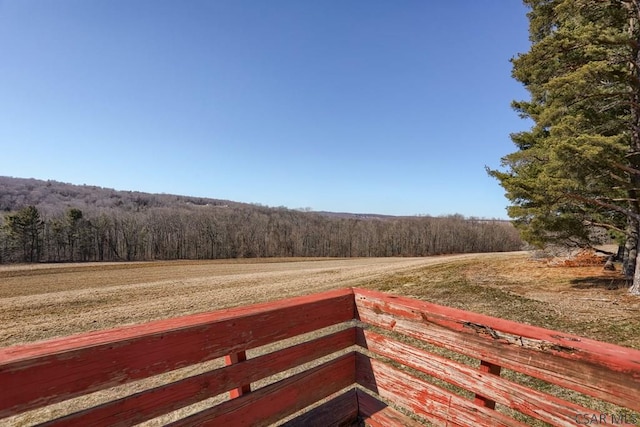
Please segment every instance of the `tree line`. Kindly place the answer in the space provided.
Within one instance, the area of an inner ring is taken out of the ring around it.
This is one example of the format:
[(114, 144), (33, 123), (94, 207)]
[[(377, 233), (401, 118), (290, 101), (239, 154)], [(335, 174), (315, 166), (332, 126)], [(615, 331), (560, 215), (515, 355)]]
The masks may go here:
[(502, 159), (503, 170), (489, 170), (490, 174), (499, 180), (511, 202), (508, 212), (527, 242), (541, 246), (551, 242), (585, 246), (592, 245), (593, 227), (606, 228), (625, 245), (624, 270), (631, 285), (630, 292), (640, 295), (640, 143), (640, 3), (636, 0), (523, 0), (528, 7), (530, 50), (512, 59), (514, 78), (523, 84), (530, 94), (530, 100), (514, 101), (513, 106), (521, 117), (530, 119), (534, 125), (529, 130), (512, 134), (512, 139), (518, 149)]
[(257, 206), (197, 205), (190, 204), (179, 207), (139, 207), (131, 209), (69, 207), (65, 210), (47, 211), (32, 205), (0, 214), (0, 263), (29, 262), (112, 261), (245, 258), (250, 257), (367, 257), (422, 256), (452, 253), (488, 252), (520, 250), (522, 244), (518, 231), (507, 221), (466, 218), (459, 215), (443, 217), (378, 217), (368, 218), (329, 216), (318, 213)]

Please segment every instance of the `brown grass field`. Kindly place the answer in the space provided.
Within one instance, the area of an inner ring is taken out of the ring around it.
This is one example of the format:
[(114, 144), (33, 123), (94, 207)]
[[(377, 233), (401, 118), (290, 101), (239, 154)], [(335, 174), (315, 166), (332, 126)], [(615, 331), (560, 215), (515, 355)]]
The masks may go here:
[(576, 267), (550, 266), (550, 262), (533, 260), (527, 252), (513, 253), (457, 255), (422, 258), (296, 259), (267, 259), (120, 263), (48, 264), (0, 266), (0, 347), (88, 331), (312, 293), (337, 288), (354, 286), (371, 288), (577, 334), (630, 347), (640, 348), (640, 299), (628, 295), (619, 273), (604, 272), (601, 266)]
[[(365, 287), (576, 334), (629, 347), (640, 349), (640, 298), (629, 295), (619, 272), (604, 272), (601, 265), (576, 267), (574, 263), (534, 260), (529, 252), (453, 255), (423, 258), (295, 259), (268, 259), (119, 263), (49, 264), (0, 266), (0, 347), (95, 330), (318, 292), (341, 287)], [(219, 366), (222, 361), (216, 360), (195, 368), (189, 368), (105, 391), (20, 415), (4, 421), (17, 426), (30, 425), (175, 379), (175, 375), (192, 375)], [(157, 427), (215, 402), (211, 400), (143, 424)]]

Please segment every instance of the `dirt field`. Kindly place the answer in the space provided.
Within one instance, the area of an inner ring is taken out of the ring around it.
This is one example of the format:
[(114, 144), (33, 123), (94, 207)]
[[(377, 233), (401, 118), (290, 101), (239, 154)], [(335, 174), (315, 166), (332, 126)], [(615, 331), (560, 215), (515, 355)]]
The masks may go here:
[(205, 311), (317, 292), (334, 288), (356, 286), (372, 283), (394, 274), (407, 273), (437, 263), (455, 259), (467, 259), (469, 255), (448, 257), (422, 258), (287, 260), (236, 260), (226, 261), (63, 264), (10, 266), (0, 266), (0, 347), (87, 331)]
[(443, 256), (427, 258), (297, 259), (238, 260), (88, 264), (0, 266), (0, 347), (87, 331), (311, 293), (342, 287), (356, 286), (373, 288), (501, 317), (575, 333), (640, 349), (640, 298), (628, 297), (618, 273), (604, 273), (601, 267), (549, 267), (547, 262), (532, 260), (528, 253), (502, 253)]

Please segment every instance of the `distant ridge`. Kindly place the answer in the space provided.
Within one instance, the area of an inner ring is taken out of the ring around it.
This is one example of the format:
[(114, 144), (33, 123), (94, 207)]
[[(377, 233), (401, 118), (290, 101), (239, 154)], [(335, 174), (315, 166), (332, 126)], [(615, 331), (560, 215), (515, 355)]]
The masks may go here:
[[(175, 207), (193, 205), (201, 206), (234, 207), (251, 207), (273, 209), (284, 209), (304, 213), (309, 212), (331, 218), (367, 220), (384, 220), (405, 218), (430, 217), (429, 215), (405, 215), (401, 216), (370, 213), (362, 213), (315, 211), (310, 208), (300, 209), (285, 207), (272, 207), (254, 203), (250, 203), (221, 199), (161, 193), (150, 193), (131, 190), (120, 190), (92, 185), (80, 185), (49, 180), (0, 176), (0, 211), (15, 211), (30, 205), (34, 205), (47, 212), (58, 213), (64, 211), (70, 207), (87, 208), (111, 208), (136, 209), (147, 207)], [(509, 220), (472, 218), (477, 221), (510, 222)]]
[(64, 210), (71, 206), (75, 207), (112, 208), (161, 207), (174, 207), (178, 205), (241, 206), (251, 206), (249, 204), (220, 199), (167, 194), (160, 194), (132, 191), (118, 190), (91, 185), (79, 185), (50, 180), (42, 180), (31, 178), (20, 178), (4, 176), (0, 176), (0, 210), (5, 211), (17, 210), (29, 205), (33, 205), (45, 210), (57, 211)]
[(410, 215), (400, 216), (369, 213), (362, 213), (315, 211), (309, 208), (297, 209), (286, 207), (272, 207), (256, 204), (221, 199), (161, 193), (150, 193), (131, 190), (118, 190), (92, 185), (80, 185), (61, 182), (54, 180), (46, 180), (0, 176), (0, 211), (15, 211), (30, 205), (34, 205), (45, 211), (55, 213), (64, 211), (70, 207), (85, 208), (111, 208), (136, 209), (147, 207), (176, 207), (188, 205), (225, 207), (253, 207), (290, 210), (300, 212), (308, 212), (332, 218), (368, 220), (373, 218), (378, 220), (419, 217), (421, 215)]
[(42, 180), (31, 178), (20, 178), (4, 176), (0, 176), (0, 211), (14, 211), (29, 205), (33, 205), (48, 211), (58, 212), (69, 207), (116, 208), (163, 207), (175, 207), (189, 205), (228, 207), (255, 207), (262, 208), (283, 209), (300, 212), (311, 212), (328, 217), (362, 219), (379, 219), (398, 218), (391, 215), (367, 214), (340, 212), (314, 211), (310, 208), (302, 209), (296, 209), (285, 207), (273, 207), (257, 204), (240, 202), (221, 199), (161, 193), (150, 193), (131, 190), (118, 190), (92, 185), (80, 185), (50, 180)]

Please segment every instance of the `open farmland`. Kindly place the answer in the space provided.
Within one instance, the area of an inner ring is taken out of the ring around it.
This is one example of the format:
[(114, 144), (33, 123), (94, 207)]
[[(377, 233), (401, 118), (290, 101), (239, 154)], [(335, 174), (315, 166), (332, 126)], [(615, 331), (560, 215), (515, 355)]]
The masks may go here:
[(428, 258), (298, 259), (292, 260), (277, 259), (210, 261), (62, 264), (43, 264), (0, 267), (0, 346), (5, 346), (87, 331), (218, 309), (305, 294), (343, 287), (359, 286), (384, 280), (396, 274), (407, 274), (441, 262), (473, 258), (476, 254)]
[[(354, 286), (371, 288), (577, 334), (640, 349), (640, 299), (629, 296), (619, 273), (604, 272), (601, 266), (570, 267), (561, 263), (551, 267), (546, 260), (533, 260), (527, 252), (454, 255), (426, 258), (274, 259), (126, 263), (44, 264), (0, 267), (0, 345), (5, 346), (88, 331), (323, 291), (334, 288)], [(12, 417), (8, 422), (13, 425), (31, 425), (140, 391), (222, 366), (222, 360), (215, 360), (110, 389)], [(226, 399), (227, 395), (222, 395), (146, 422), (146, 426), (159, 426)], [(280, 348), (272, 345), (250, 351), (251, 357)], [(292, 373), (286, 372), (255, 384), (260, 387)]]
[(627, 295), (618, 273), (603, 273), (601, 266), (581, 267), (549, 267), (544, 261), (532, 261), (526, 252), (454, 255), (424, 258), (290, 259), (258, 259), (203, 261), (13, 265), (0, 267), (0, 347), (76, 333), (265, 301), (350, 286), (367, 287), (427, 300), (433, 302), (587, 336), (640, 349), (640, 300)]

